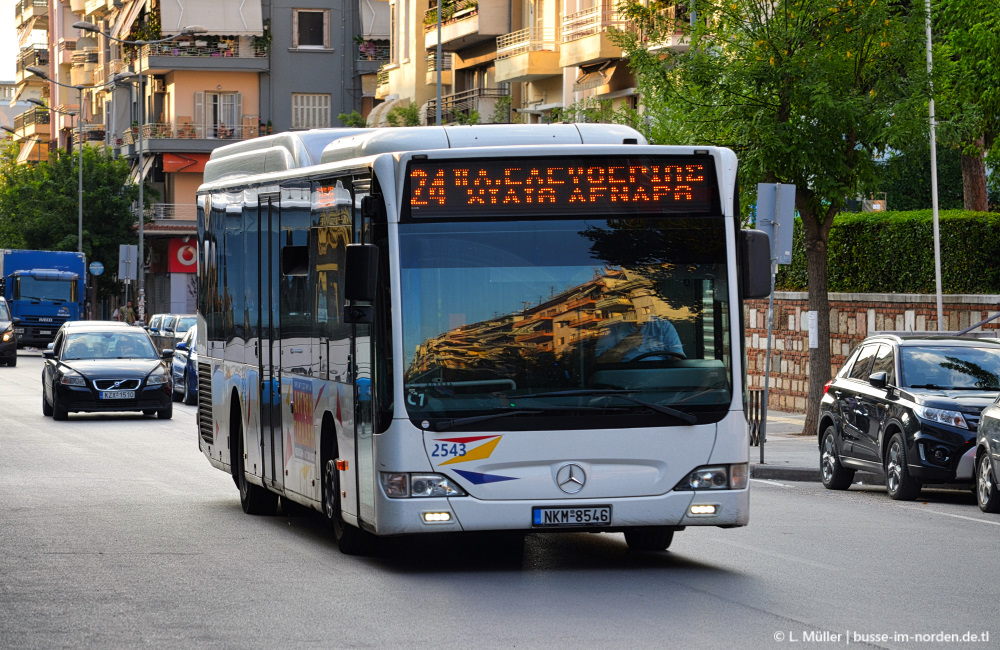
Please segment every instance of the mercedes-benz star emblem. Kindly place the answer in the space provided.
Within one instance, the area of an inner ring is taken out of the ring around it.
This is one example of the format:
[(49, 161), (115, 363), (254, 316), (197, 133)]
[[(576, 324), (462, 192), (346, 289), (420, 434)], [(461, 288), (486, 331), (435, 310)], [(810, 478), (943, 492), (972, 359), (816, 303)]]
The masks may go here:
[(556, 477), (556, 482), (559, 488), (566, 493), (571, 494), (578, 493), (584, 486), (586, 479), (586, 475), (582, 467), (576, 464), (566, 464), (558, 470)]

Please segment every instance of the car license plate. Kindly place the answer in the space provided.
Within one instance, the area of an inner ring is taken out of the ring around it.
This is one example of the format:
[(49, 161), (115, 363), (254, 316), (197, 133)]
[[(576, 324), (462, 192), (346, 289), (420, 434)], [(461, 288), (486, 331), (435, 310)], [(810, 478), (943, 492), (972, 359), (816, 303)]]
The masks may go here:
[(536, 527), (557, 526), (610, 526), (612, 519), (612, 506), (581, 506), (577, 507), (533, 507), (532, 525)]
[(100, 399), (135, 399), (135, 391), (131, 390), (120, 390), (118, 391), (100, 391)]

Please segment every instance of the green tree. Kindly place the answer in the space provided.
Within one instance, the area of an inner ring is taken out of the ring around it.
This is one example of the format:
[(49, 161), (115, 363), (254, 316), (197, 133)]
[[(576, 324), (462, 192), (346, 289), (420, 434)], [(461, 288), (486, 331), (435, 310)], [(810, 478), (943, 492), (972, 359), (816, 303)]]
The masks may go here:
[[(910, 149), (892, 153), (882, 165), (874, 184), (865, 194), (885, 193), (887, 209), (898, 211), (931, 209), (932, 203), (930, 176), (930, 149), (928, 140), (920, 139)], [(939, 206), (940, 210), (963, 209), (963, 184), (960, 152), (956, 149), (942, 147), (937, 150), (937, 163)]]
[[(0, 247), (75, 251), (78, 247), (78, 202), (79, 182), (78, 151), (71, 156), (61, 150), (52, 154), (48, 160), (35, 164), (16, 164), (17, 145), (9, 145), (0, 152)], [(119, 255), (119, 244), (136, 244), (135, 217), (130, 206), (138, 199), (138, 186), (129, 182), (129, 165), (125, 158), (114, 158), (105, 152), (91, 147), (83, 147), (83, 227), (83, 249), (89, 261), (100, 261), (108, 268), (116, 268)], [(104, 281), (100, 286), (102, 295), (108, 295), (120, 287)], [(146, 187), (145, 197), (149, 202), (155, 198), (155, 192)]]
[[(796, 205), (804, 227), (808, 273), (809, 310), (828, 314), (827, 251), (829, 232), (835, 215), (875, 177), (879, 155), (895, 143), (922, 136), (928, 87), (922, 54), (924, 17), (919, 4), (904, 0), (774, 0), (698, 0), (695, 27), (676, 22), (661, 2), (648, 7), (632, 1), (624, 9), (637, 29), (614, 36), (629, 55), (651, 123), (653, 140), (660, 143), (711, 144), (733, 147), (740, 159), (739, 178), (747, 210), (752, 205), (757, 182), (778, 182), (796, 184)], [(815, 432), (817, 406), (830, 373), (829, 318), (819, 317), (818, 348), (810, 349), (809, 411), (803, 431)], [(685, 30), (690, 46), (686, 52), (648, 47), (650, 43), (672, 42), (678, 28)]]
[(420, 109), (418, 105), (414, 103), (394, 107), (386, 114), (385, 119), (389, 126), (396, 127), (421, 126), (420, 113)]
[(995, 168), (1000, 162), (1000, 64), (1000, 5), (994, 0), (935, 0), (935, 31), (942, 39), (942, 46), (934, 57), (934, 65), (943, 67), (947, 78), (935, 84), (936, 111), (942, 122), (939, 132), (943, 143), (961, 149), (965, 209), (984, 212), (989, 209), (987, 185), (987, 158)]
[(351, 114), (343, 113), (338, 114), (338, 119), (343, 123), (345, 127), (354, 128), (365, 128), (367, 125), (365, 118), (357, 111), (355, 110), (350, 113)]

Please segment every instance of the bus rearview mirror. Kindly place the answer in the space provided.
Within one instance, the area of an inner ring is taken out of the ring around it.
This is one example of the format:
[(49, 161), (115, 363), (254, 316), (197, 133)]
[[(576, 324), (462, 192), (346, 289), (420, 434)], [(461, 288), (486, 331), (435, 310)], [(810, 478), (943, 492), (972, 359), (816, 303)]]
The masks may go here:
[(345, 283), (344, 294), (345, 298), (353, 303), (358, 302), (370, 302), (375, 300), (378, 265), (378, 247), (372, 244), (348, 244), (346, 248), (345, 271)]
[(767, 234), (758, 230), (741, 230), (739, 240), (742, 264), (740, 270), (744, 299), (756, 299), (769, 297), (771, 288), (771, 259), (769, 238)]

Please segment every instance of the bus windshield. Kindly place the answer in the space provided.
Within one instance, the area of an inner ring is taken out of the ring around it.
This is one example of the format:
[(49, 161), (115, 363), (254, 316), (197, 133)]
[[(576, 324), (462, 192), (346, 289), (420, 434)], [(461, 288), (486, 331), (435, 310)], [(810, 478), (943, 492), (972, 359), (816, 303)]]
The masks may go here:
[(526, 221), (403, 222), (399, 228), (405, 388), (407, 413), (415, 422), (490, 418), (489, 427), (522, 428), (515, 421), (558, 414), (568, 417), (573, 426), (614, 426), (664, 426), (721, 420), (731, 403), (732, 361), (725, 220), (721, 217), (677, 218), (606, 218)]

